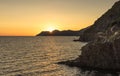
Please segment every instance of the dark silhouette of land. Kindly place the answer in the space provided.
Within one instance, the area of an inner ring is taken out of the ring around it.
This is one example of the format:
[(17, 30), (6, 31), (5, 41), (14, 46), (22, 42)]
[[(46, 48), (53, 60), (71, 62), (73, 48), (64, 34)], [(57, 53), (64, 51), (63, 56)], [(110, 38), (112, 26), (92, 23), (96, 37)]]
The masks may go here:
[(118, 23), (119, 23), (120, 19), (120, 2), (116, 2), (112, 8), (110, 9), (104, 14), (94, 22), (94, 24), (84, 29), (81, 29), (83, 30), (79, 32), (81, 32), (80, 35), (80, 40), (83, 41), (87, 41), (85, 42), (96, 40), (94, 39), (98, 38), (99, 35), (97, 34), (105, 33), (107, 29), (108, 31), (109, 28), (113, 28), (114, 32), (116, 30), (118, 26), (120, 26)]
[(76, 31), (68, 30), (61, 31), (57, 30), (52, 31), (54, 32), (44, 31), (43, 31), (36, 36), (79, 36), (80, 35), (80, 31)]
[(88, 44), (83, 47), (82, 48), (81, 50), (82, 52), (80, 56), (74, 60), (67, 61), (61, 62), (58, 63), (61, 64), (65, 64), (70, 66), (74, 66), (82, 68), (85, 68), (89, 70), (96, 70), (106, 72), (108, 72), (115, 75), (112, 76), (118, 76), (120, 75), (116, 72), (120, 72), (120, 1), (119, 1), (115, 3), (111, 9), (110, 9), (96, 21), (95, 22), (93, 25), (81, 30), (80, 33), (80, 41), (88, 42)]

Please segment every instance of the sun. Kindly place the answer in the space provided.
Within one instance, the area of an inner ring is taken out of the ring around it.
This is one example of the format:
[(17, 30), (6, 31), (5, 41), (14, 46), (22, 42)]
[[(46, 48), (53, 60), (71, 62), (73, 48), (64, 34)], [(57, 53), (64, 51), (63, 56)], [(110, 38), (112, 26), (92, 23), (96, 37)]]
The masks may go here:
[(59, 24), (52, 23), (48, 23), (44, 25), (42, 29), (44, 30), (42, 31), (49, 31), (51, 33), (55, 30), (60, 30), (59, 26), (57, 25)]
[(55, 28), (51, 26), (52, 27), (48, 27), (46, 31), (47, 31), (51, 32), (55, 30)]
[(46, 29), (46, 31), (53, 32), (56, 28), (52, 26), (48, 26)]

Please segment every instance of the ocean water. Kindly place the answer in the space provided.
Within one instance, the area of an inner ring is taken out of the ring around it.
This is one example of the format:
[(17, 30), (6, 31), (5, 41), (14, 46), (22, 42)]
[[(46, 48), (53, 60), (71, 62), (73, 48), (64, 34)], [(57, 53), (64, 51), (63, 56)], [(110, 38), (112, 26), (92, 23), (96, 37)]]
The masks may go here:
[(55, 36), (57, 37), (0, 37), (0, 76), (80, 76), (80, 69), (79, 69), (75, 67), (72, 68), (64, 65), (60, 65), (56, 64), (57, 62), (69, 60), (74, 59), (80, 55), (80, 49), (84, 44), (85, 43), (75, 42), (71, 41), (76, 37), (59, 37)]
[(77, 42), (73, 42), (72, 40), (77, 37), (73, 37), (71, 36), (69, 37), (62, 36), (58, 37), (52, 37), (47, 36), (49, 37), (0, 37), (0, 76), (120, 76), (120, 75), (116, 74), (103, 73), (95, 71), (86, 71), (79, 69), (81, 68), (73, 67), (69, 67), (65, 65), (62, 65), (56, 64), (57, 62), (71, 60), (77, 58), (81, 53), (80, 48), (85, 45), (85, 43)]

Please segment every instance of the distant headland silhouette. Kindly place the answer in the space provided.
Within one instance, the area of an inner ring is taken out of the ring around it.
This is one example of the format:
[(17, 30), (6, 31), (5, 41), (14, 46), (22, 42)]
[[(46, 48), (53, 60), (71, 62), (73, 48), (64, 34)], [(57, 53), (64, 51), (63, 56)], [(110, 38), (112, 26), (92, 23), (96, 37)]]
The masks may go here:
[(49, 31), (43, 31), (40, 33), (35, 36), (80, 36), (80, 30), (78, 31), (66, 30), (61, 31), (57, 30), (55, 30), (51, 32)]

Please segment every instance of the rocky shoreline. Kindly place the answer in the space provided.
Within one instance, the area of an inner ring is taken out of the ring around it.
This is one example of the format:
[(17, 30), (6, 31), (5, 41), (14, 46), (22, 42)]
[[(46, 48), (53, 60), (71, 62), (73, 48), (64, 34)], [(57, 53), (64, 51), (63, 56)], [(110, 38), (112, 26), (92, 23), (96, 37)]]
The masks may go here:
[(81, 70), (88, 71), (96, 71), (104, 73), (108, 73), (112, 74), (115, 73), (113, 74), (118, 73), (120, 72), (120, 69), (110, 69), (106, 68), (106, 69), (94, 67), (87, 66), (78, 64), (79, 63), (74, 60), (72, 60), (68, 61), (59, 62), (56, 64), (61, 64), (66, 65), (72, 67), (77, 67), (81, 69)]
[(61, 62), (58, 62), (58, 64), (62, 64), (72, 67), (78, 67), (83, 70), (90, 71), (96, 71), (104, 73), (109, 73), (113, 75), (111, 76), (119, 76), (120, 68), (120, 46), (119, 48), (120, 44), (120, 36), (116, 37), (115, 39), (111, 39), (110, 42), (108, 38), (107, 40), (109, 41), (104, 42), (106, 41), (101, 42), (99, 41), (95, 42), (97, 41), (90, 42), (86, 45), (82, 47), (81, 51), (82, 50), (81, 56), (80, 54), (79, 57), (74, 60), (70, 60)]
[(80, 56), (74, 60), (65, 61), (61, 62), (58, 62), (58, 64), (63, 64), (73, 67), (79, 67), (83, 69), (89, 70), (93, 70), (110, 72), (120, 72), (120, 46), (119, 48), (120, 43), (120, 39), (117, 39), (112, 42), (99, 43), (93, 42), (88, 43), (86, 46), (82, 47), (82, 52)]
[[(100, 18), (96, 21), (94, 25), (82, 30), (82, 34), (80, 36), (80, 40), (83, 41), (87, 42), (89, 43), (81, 48), (82, 52), (80, 56), (74, 60), (64, 61), (62, 62), (58, 62), (58, 64), (64, 64), (73, 67), (79, 67), (83, 69), (90, 70), (95, 70), (104, 72), (108, 72), (113, 73), (120, 72), (120, 1), (117, 1), (112, 8)], [(99, 30), (96, 29), (100, 28), (99, 29)], [(118, 74), (115, 75), (118, 76)]]

